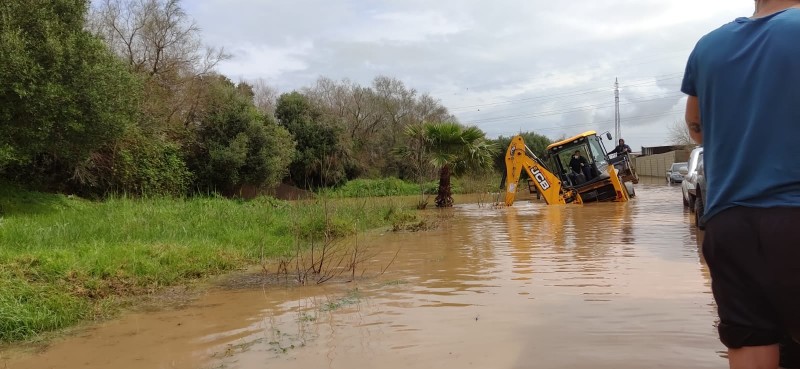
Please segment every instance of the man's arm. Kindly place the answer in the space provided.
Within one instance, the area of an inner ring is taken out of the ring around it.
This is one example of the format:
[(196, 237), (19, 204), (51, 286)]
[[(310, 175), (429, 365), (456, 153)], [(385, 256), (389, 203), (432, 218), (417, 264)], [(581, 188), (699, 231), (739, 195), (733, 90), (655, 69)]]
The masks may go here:
[(689, 95), (687, 103), (685, 117), (690, 136), (697, 144), (702, 144), (703, 142), (702, 124), (700, 114), (699, 101), (697, 97)]

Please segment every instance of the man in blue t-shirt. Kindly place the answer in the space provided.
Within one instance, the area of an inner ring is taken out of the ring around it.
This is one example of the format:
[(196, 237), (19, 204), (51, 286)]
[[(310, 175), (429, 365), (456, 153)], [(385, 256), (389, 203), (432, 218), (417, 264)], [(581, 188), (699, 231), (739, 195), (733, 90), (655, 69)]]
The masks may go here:
[[(693, 139), (704, 146), (704, 167), (707, 184), (705, 221), (706, 225), (703, 252), (711, 273), (713, 294), (718, 306), (720, 339), (728, 348), (731, 368), (778, 368), (779, 355), (785, 358), (792, 354), (784, 347), (792, 347), (790, 337), (800, 341), (800, 26), (800, 0), (756, 0), (756, 13), (750, 18), (739, 18), (704, 36), (696, 45), (687, 62), (682, 91), (688, 95), (686, 118)], [(796, 364), (782, 362), (783, 367), (800, 367)]]

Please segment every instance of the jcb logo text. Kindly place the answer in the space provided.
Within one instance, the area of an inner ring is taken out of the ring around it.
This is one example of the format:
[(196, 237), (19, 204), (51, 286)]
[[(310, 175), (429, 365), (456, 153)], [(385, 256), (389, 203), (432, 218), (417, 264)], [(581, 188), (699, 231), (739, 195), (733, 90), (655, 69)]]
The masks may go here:
[(533, 174), (535, 179), (539, 184), (541, 186), (542, 190), (546, 190), (550, 188), (550, 184), (549, 183), (546, 179), (544, 175), (540, 172), (538, 168), (535, 168), (532, 173)]

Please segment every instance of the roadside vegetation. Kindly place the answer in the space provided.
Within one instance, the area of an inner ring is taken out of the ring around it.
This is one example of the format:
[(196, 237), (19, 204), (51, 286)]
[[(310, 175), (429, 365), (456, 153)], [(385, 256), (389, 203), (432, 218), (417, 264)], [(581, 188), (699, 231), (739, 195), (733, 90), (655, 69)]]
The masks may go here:
[[(430, 181), (422, 183), (415, 183), (391, 177), (380, 179), (357, 179), (349, 181), (339, 187), (324, 189), (320, 193), (329, 197), (338, 198), (381, 197), (404, 196), (436, 196), (438, 189), (438, 181)], [(499, 191), (500, 174), (492, 172), (487, 172), (456, 178), (451, 182), (452, 194), (471, 194), (489, 192), (495, 192)]]
[[(418, 229), (425, 228), (414, 208), (453, 206), (452, 194), (496, 191), (509, 138), (490, 139), (479, 128), (460, 123), (438, 99), (389, 76), (377, 76), (367, 85), (321, 77), (314, 85), (280, 93), (262, 80), (235, 81), (217, 72), (216, 65), (232, 57), (225, 50), (204, 44), (199, 28), (176, 0), (103, 0), (90, 2), (86, 0), (6, 0), (0, 7), (0, 168), (0, 342), (25, 340), (84, 321), (111, 315), (126, 298), (273, 259), (298, 261), (304, 249), (373, 228)], [(242, 201), (243, 193), (266, 194), (282, 184), (297, 187), (317, 197), (289, 203), (264, 196)], [(527, 144), (538, 154), (550, 140), (543, 136), (525, 132)], [(304, 271), (307, 281), (320, 280), (321, 269), (312, 265)]]
[(164, 287), (257, 264), (266, 258), (290, 257), (298, 245), (305, 246), (329, 236), (340, 238), (362, 231), (382, 227), (388, 228), (420, 220), (413, 209), (413, 200), (395, 198), (289, 202), (262, 197), (249, 201), (241, 201), (222, 198), (111, 198), (101, 202), (93, 202), (74, 197), (25, 191), (3, 184), (0, 188), (0, 207), (4, 215), (0, 219), (0, 286), (0, 341), (12, 341), (32, 338), (40, 333), (69, 326), (83, 320), (107, 316), (127, 297), (157, 291)]

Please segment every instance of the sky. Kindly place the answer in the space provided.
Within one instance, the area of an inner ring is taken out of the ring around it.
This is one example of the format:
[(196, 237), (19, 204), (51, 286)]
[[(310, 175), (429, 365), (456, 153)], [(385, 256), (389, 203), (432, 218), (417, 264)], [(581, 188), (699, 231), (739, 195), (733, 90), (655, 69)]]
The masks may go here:
[(614, 133), (614, 82), (619, 79), (621, 135), (636, 152), (642, 147), (669, 144), (668, 126), (682, 121), (686, 97), (679, 91), (687, 57), (699, 38), (729, 21), (753, 14), (753, 0), (576, 0), (570, 1), (368, 0), (183, 0), (183, 5), (202, 30), (202, 38), (209, 46), (224, 47), (234, 58), (219, 64), (219, 71), (236, 81), (263, 79), (282, 93), (312, 85), (321, 76), (369, 85), (376, 76), (383, 75), (401, 79), (406, 86), (439, 99), (463, 124), (479, 126), (490, 137), (509, 136), (530, 130), (556, 139), (590, 130)]

